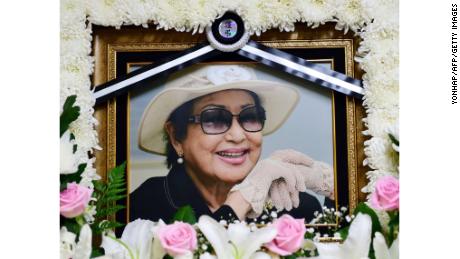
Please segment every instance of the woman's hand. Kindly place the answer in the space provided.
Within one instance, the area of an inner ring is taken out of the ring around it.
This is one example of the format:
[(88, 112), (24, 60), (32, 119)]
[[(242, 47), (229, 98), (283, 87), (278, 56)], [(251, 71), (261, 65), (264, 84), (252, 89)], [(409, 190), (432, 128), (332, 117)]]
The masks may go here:
[[(275, 180), (282, 179), (283, 181), (282, 185), (283, 191), (285, 190), (296, 195), (298, 200), (298, 195), (299, 189), (305, 191), (305, 187), (302, 176), (293, 166), (288, 163), (283, 162), (279, 160), (269, 158), (259, 161), (246, 178), (239, 184), (234, 186), (231, 190), (229, 196), (234, 192), (239, 191), (241, 195), (251, 206), (252, 210), (249, 216), (255, 217), (261, 214), (269, 193), (270, 188)], [(284, 197), (284, 192), (281, 196), (279, 197)]]
[(299, 192), (304, 192), (307, 188), (330, 198), (334, 199), (334, 185), (333, 172), (332, 168), (323, 162), (315, 161), (304, 154), (294, 150), (282, 150), (274, 152), (268, 159), (260, 160), (243, 182), (232, 188), (231, 193), (235, 191), (240, 191), (241, 195), (251, 206), (250, 217), (259, 216), (267, 199), (270, 199), (278, 210), (290, 210), (299, 206)]
[[(300, 174), (306, 187), (301, 187), (296, 189), (300, 192), (305, 191), (305, 188), (314, 191), (314, 192), (325, 196), (333, 200), (335, 199), (334, 192), (334, 177), (333, 168), (329, 165), (323, 162), (314, 160), (308, 156), (302, 153), (292, 149), (275, 151), (270, 157), (270, 159), (275, 159), (290, 164), (289, 166), (294, 166), (295, 174)], [(282, 186), (277, 189), (283, 189)]]

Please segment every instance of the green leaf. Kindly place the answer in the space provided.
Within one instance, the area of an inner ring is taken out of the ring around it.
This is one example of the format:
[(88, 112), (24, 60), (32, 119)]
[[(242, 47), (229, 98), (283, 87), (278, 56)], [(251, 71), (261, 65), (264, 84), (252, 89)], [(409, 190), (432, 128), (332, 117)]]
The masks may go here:
[(80, 232), (81, 226), (76, 222), (75, 218), (66, 218), (62, 216), (60, 216), (60, 225), (61, 227), (64, 226), (66, 227), (68, 231), (78, 234)]
[(394, 227), (399, 226), (399, 214), (391, 215), (390, 213), (390, 217), (389, 226), (393, 226)]
[(104, 249), (100, 247), (94, 247), (93, 246), (92, 251), (90, 258), (95, 258), (101, 256), (102, 256), (106, 253), (104, 253)]
[(185, 205), (187, 206), (180, 207), (176, 213), (174, 215), (172, 219), (172, 222), (179, 221), (185, 222), (190, 224), (194, 224), (197, 222), (196, 218), (195, 213), (190, 205)]
[(396, 138), (394, 135), (390, 134), (388, 134), (390, 139), (392, 142), (394, 144), (398, 146), (399, 146), (399, 140), (397, 139)]
[(71, 123), (77, 119), (80, 113), (80, 109), (78, 106), (74, 106), (74, 105), (76, 101), (76, 95), (70, 95), (72, 96), (68, 96), (63, 106), (63, 110), (60, 116), (60, 135), (61, 137), (64, 133), (69, 127), (70, 123)]
[(85, 169), (87, 165), (85, 162), (84, 164), (80, 164), (78, 167), (78, 169), (75, 173), (69, 174), (61, 174), (60, 177), (60, 191), (62, 191), (67, 188), (67, 184), (73, 182), (79, 183), (81, 180), (81, 174)]
[(369, 259), (376, 259), (375, 255), (375, 251), (374, 251), (373, 247), (372, 247), (369, 252), (369, 256), (368, 254)]
[(113, 201), (114, 202), (126, 197), (128, 195), (124, 194), (122, 195), (113, 195), (107, 196), (106, 201), (111, 202)]
[(124, 226), (125, 224), (119, 222), (111, 221), (105, 221), (101, 223), (96, 225), (97, 224), (93, 224), (94, 229), (93, 230), (94, 235), (98, 234), (102, 234), (104, 231), (105, 230), (109, 229), (113, 229)]
[(388, 245), (391, 246), (393, 242), (397, 237), (399, 230), (399, 213), (398, 211), (394, 211), (392, 212), (388, 212), (389, 217), (390, 215), (390, 220), (388, 224), (389, 228), (389, 232), (387, 236)]
[(107, 208), (102, 208), (98, 210), (97, 209), (96, 217), (103, 217), (115, 214), (118, 211), (127, 207), (123, 206), (124, 205), (115, 205)]
[(94, 232), (99, 234), (106, 229), (112, 229), (124, 226), (124, 224), (115, 221), (111, 221), (107, 220), (107, 217), (116, 213), (116, 212), (125, 208), (125, 206), (116, 203), (117, 201), (126, 197), (127, 196), (126, 191), (125, 171), (126, 163), (124, 163), (109, 171), (107, 177), (107, 182), (99, 181), (95, 181), (94, 184), (95, 196), (97, 200), (96, 202), (97, 210), (96, 219), (93, 225), (95, 227)]
[(346, 236), (348, 236), (349, 226), (347, 226), (343, 228), (338, 231), (337, 233), (339, 233), (343, 241), (344, 240), (348, 237)]
[(354, 215), (356, 215), (360, 212), (364, 214), (366, 214), (370, 216), (372, 221), (372, 235), (370, 236), (374, 236), (375, 232), (379, 232), (383, 233), (382, 230), (382, 228), (377, 215), (373, 209), (368, 206), (364, 203), (360, 202), (362, 203), (359, 203), (354, 212)]

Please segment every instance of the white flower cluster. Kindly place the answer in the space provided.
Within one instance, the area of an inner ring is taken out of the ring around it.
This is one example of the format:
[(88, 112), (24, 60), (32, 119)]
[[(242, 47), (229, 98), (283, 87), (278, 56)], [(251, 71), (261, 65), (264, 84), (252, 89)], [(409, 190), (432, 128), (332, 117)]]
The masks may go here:
[[(295, 22), (305, 22), (310, 26), (315, 27), (328, 21), (336, 21), (338, 29), (352, 30), (356, 32), (370, 22), (374, 14), (376, 18), (386, 17), (386, 12), (392, 12), (396, 6), (393, 1), (379, 0), (254, 0), (235, 0), (231, 1), (221, 0), (185, 0), (179, 1), (157, 0), (74, 0), (82, 2), (86, 7), (88, 16), (88, 21), (94, 24), (105, 26), (113, 26), (118, 28), (124, 25), (141, 25), (146, 28), (149, 24), (156, 24), (158, 29), (201, 32), (217, 18), (227, 11), (237, 12), (244, 20), (246, 28), (250, 33), (259, 35), (270, 28), (278, 28), (282, 31), (293, 31)], [(386, 23), (391, 25), (398, 22), (397, 18)], [(379, 12), (372, 10), (378, 8)]]
[(395, 177), (399, 176), (398, 156), (399, 148), (394, 146), (388, 136), (389, 132), (399, 140), (399, 39), (398, 0), (362, 0), (361, 4), (364, 11), (364, 16), (373, 20), (359, 31), (359, 36), (363, 39), (358, 50), (356, 59), (365, 72), (363, 79), (365, 94), (363, 103), (367, 112), (367, 117), (364, 122), (368, 129), (362, 133), (372, 137), (365, 144), (364, 150), (366, 155), (364, 164), (369, 166), (372, 170), (367, 173), (368, 185), (361, 190), (370, 194), (374, 189), (375, 182), (382, 176), (391, 175)]
[(61, 43), (60, 56), (61, 54), (60, 77), (61, 90), (60, 95), (61, 108), (67, 97), (71, 95), (77, 95), (76, 104), (80, 109), (80, 114), (77, 120), (72, 123), (69, 128), (70, 132), (75, 136), (75, 143), (78, 148), (74, 156), (76, 164), (87, 164), (86, 168), (82, 175), (82, 182), (85, 186), (92, 187), (92, 180), (100, 179), (99, 175), (97, 175), (93, 166), (94, 160), (89, 159), (88, 152), (92, 153), (94, 148), (99, 150), (97, 133), (95, 127), (98, 122), (93, 116), (95, 100), (90, 89), (91, 84), (90, 77), (93, 71), (93, 57), (90, 56), (91, 50), (91, 26), (86, 24), (87, 12), (87, 6), (84, 1), (64, 0), (61, 3), (61, 31), (60, 35)]
[(242, 17), (249, 32), (257, 35), (271, 28), (278, 28), (282, 31), (294, 31), (294, 23), (301, 21), (314, 28), (329, 21), (337, 22), (336, 29), (352, 30), (363, 39), (359, 48), (356, 59), (366, 73), (363, 77), (365, 91), (364, 104), (368, 115), (364, 122), (369, 129), (362, 133), (371, 137), (365, 144), (366, 164), (373, 170), (366, 174), (371, 181), (362, 191), (367, 192), (373, 190), (374, 181), (383, 175), (398, 175), (397, 161), (394, 157), (395, 149), (388, 137), (388, 131), (398, 129), (399, 117), (399, 54), (398, 43), (399, 39), (398, 0), (235, 0), (231, 1), (217, 0), (186, 0), (180, 1), (157, 0), (61, 0), (61, 105), (67, 96), (74, 94), (78, 96), (76, 103), (80, 108), (80, 117), (71, 125), (70, 130), (76, 137), (75, 141), (78, 146), (77, 155), (79, 163), (88, 163), (82, 183), (91, 185), (91, 181), (99, 178), (93, 167), (93, 160), (89, 160), (87, 154), (95, 149), (100, 149), (95, 128), (97, 121), (93, 116), (94, 99), (90, 87), (90, 76), (93, 71), (93, 59), (90, 55), (91, 49), (91, 24), (106, 26), (139, 25), (146, 27), (150, 24), (156, 24), (158, 29), (200, 32), (215, 19), (227, 11), (235, 11)]

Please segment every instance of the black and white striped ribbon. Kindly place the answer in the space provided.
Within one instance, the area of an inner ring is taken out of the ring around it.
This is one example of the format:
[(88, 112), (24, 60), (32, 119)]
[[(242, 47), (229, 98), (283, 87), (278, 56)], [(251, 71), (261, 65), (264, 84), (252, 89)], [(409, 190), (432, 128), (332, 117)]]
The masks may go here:
[(283, 70), (285, 72), (312, 82), (347, 95), (353, 96), (361, 99), (364, 93), (361, 81), (347, 76), (331, 69), (307, 61), (291, 54), (281, 51), (277, 49), (268, 47), (253, 41), (249, 41), (245, 46), (238, 51), (239, 54), (272, 67)]
[[(361, 81), (347, 76), (343, 74), (316, 64), (312, 63), (288, 53), (272, 48), (263, 45), (253, 41), (249, 41), (245, 46), (236, 52), (237, 54), (281, 70), (288, 73), (341, 93), (359, 98), (362, 98), (364, 92)], [(100, 85), (95, 88), (94, 95), (96, 99), (96, 103), (100, 103), (108, 99), (124, 93), (135, 86), (140, 82), (148, 79), (166, 77), (170, 74), (191, 65), (205, 60), (211, 57), (218, 55), (220, 51), (207, 44), (201, 44), (180, 53), (177, 57), (161, 62), (143, 67), (130, 73)]]

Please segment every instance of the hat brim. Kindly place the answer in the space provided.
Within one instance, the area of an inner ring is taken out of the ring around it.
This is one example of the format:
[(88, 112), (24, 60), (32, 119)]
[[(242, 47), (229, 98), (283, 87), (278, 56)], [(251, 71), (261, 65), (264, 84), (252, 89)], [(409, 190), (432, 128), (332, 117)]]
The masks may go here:
[(162, 155), (166, 155), (166, 150), (165, 143), (163, 139), (164, 125), (166, 121), (174, 110), (186, 102), (205, 95), (224, 90), (235, 89), (247, 90), (256, 93), (259, 97), (263, 106), (266, 111), (267, 117), (262, 134), (266, 135), (275, 131), (283, 124), (295, 107), (299, 99), (299, 95), (296, 89), (285, 84), (270, 81), (258, 80), (249, 80), (224, 84), (217, 86), (207, 86), (190, 88), (178, 87), (174, 87), (166, 89), (161, 92), (151, 100), (144, 111), (139, 128), (138, 135), (138, 142), (141, 149), (147, 152)]

